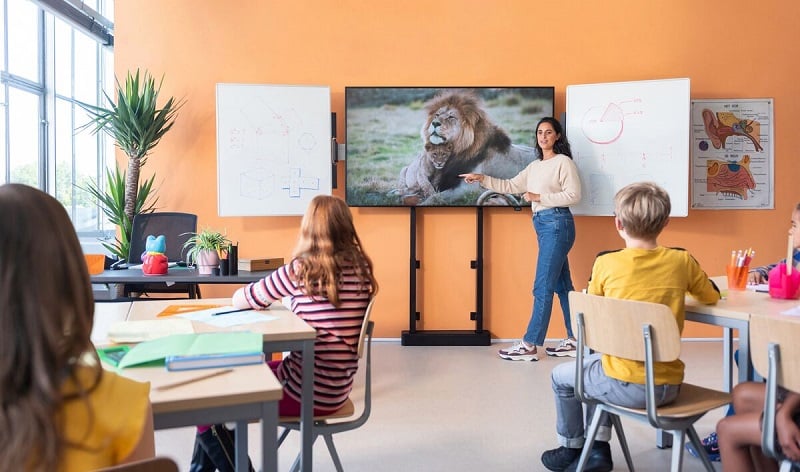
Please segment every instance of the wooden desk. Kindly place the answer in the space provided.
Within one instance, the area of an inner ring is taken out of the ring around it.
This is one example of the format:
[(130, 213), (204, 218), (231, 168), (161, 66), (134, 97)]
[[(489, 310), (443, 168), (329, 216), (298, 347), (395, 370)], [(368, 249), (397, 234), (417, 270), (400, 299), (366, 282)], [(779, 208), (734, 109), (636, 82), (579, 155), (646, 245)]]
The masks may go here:
[(111, 342), (108, 338), (108, 331), (114, 323), (126, 320), (130, 311), (131, 303), (127, 301), (125, 302), (107, 302), (95, 303), (94, 321), (90, 339), (95, 346), (99, 347), (111, 344)]
[[(229, 328), (220, 328), (198, 322), (193, 322), (195, 332), (212, 332), (224, 329), (237, 330), (247, 330), (262, 333), (265, 352), (302, 351), (303, 359), (314, 359), (314, 344), (316, 337), (316, 330), (279, 303), (274, 303), (266, 313), (278, 317), (278, 319), (252, 324), (236, 326)], [(302, 376), (301, 423), (301, 470), (308, 472), (312, 471), (313, 432), (313, 362), (304, 362)], [(189, 299), (173, 300), (154, 300), (138, 302), (132, 302), (127, 320), (142, 320), (155, 319), (157, 314), (170, 305), (203, 303), (208, 304), (230, 305), (230, 298), (193, 300)]]
[(747, 290), (741, 291), (727, 290), (727, 296), (715, 305), (703, 305), (687, 297), (686, 306), (686, 320), (694, 321), (723, 327), (724, 386), (727, 391), (731, 391), (733, 385), (732, 376), (733, 355), (732, 340), (732, 330), (737, 329), (739, 337), (738, 378), (740, 382), (754, 379), (754, 372), (750, 356), (749, 337), (749, 324), (750, 316), (755, 314), (777, 316), (782, 312), (798, 305), (798, 300), (787, 300), (771, 298), (768, 294)]
[(166, 390), (158, 390), (159, 386), (197, 377), (215, 371), (213, 369), (173, 372), (166, 371), (163, 367), (129, 368), (118, 372), (131, 379), (151, 383), (150, 399), (152, 404), (155, 430), (236, 421), (236, 455), (235, 462), (237, 472), (246, 472), (248, 468), (247, 428), (249, 420), (261, 420), (262, 438), (261, 444), (262, 456), (261, 471), (277, 470), (277, 403), (282, 397), (282, 386), (266, 364), (255, 365), (234, 367), (232, 372)]

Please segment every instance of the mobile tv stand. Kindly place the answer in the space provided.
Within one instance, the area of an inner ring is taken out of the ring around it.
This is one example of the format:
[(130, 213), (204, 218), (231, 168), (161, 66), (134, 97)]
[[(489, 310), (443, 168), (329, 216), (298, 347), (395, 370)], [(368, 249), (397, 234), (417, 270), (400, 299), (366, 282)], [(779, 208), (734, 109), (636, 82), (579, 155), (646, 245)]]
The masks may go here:
[(416, 330), (416, 323), (420, 316), (416, 308), (416, 295), (417, 271), (420, 267), (420, 262), (416, 257), (416, 207), (410, 207), (410, 263), (409, 272), (410, 276), (409, 317), (409, 331), (402, 331), (401, 342), (402, 346), (487, 346), (491, 344), (491, 339), (489, 331), (483, 329), (483, 207), (476, 207), (477, 245), (477, 259), (471, 262), (470, 267), (476, 270), (476, 311), (469, 314), (476, 324), (475, 330)]

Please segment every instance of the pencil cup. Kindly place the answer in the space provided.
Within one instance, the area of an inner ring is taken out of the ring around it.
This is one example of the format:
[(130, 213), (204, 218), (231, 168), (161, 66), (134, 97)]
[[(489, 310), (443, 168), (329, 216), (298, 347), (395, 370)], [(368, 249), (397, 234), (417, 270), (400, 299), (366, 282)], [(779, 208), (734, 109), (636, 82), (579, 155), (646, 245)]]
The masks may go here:
[(749, 266), (740, 266), (727, 265), (726, 270), (729, 290), (742, 290), (746, 289), (747, 282), (748, 278)]
[(226, 276), (229, 275), (229, 259), (220, 259), (219, 267), (220, 275)]
[(215, 275), (216, 276), (220, 275), (220, 268), (218, 267), (215, 267), (211, 268), (211, 275)]
[(780, 263), (770, 271), (768, 280), (769, 284), (769, 293), (772, 298), (785, 299), (792, 299), (797, 298), (800, 291), (800, 272), (791, 267), (791, 273), (787, 274), (787, 268), (785, 263)]

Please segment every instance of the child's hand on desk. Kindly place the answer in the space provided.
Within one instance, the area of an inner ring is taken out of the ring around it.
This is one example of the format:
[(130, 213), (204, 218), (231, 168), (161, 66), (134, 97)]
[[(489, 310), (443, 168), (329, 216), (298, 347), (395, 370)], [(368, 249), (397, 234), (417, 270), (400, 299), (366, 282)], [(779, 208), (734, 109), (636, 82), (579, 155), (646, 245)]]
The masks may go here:
[(767, 281), (760, 272), (761, 271), (751, 271), (748, 275), (748, 284), (752, 285), (761, 284), (767, 283)]

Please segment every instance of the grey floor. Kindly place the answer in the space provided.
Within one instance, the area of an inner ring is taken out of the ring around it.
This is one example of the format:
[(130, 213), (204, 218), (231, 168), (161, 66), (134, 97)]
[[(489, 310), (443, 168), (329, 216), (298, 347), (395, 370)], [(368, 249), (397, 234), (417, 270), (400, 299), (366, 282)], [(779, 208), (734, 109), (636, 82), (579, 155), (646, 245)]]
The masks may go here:
[[(505, 344), (495, 344), (489, 347), (403, 347), (396, 341), (376, 340), (373, 345), (373, 410), (369, 421), (359, 429), (334, 436), (346, 472), (465, 471), (546, 471), (538, 459), (543, 451), (556, 446), (554, 426), (555, 417), (553, 397), (549, 379), (551, 368), (566, 359), (545, 358), (537, 362), (511, 362), (497, 358), (496, 351)], [(682, 358), (687, 365), (686, 381), (713, 388), (722, 387), (722, 342), (684, 342)], [(669, 469), (671, 450), (655, 448), (655, 432), (648, 424), (622, 419), (637, 471), (663, 471)], [(182, 471), (188, 470), (194, 435), (193, 428), (156, 431), (157, 454), (174, 458)], [(293, 433), (279, 451), (279, 471), (287, 471), (298, 450), (298, 437)], [(335, 470), (323, 441), (314, 444), (314, 470), (322, 472)], [(710, 412), (695, 427), (702, 438), (711, 431), (725, 412), (721, 409)], [(257, 424), (249, 428), (251, 459), (260, 461), (260, 451), (254, 446), (260, 438)], [(612, 448), (616, 470), (627, 470), (619, 445), (614, 438)], [(686, 453), (683, 471), (704, 471), (699, 460)], [(353, 398), (360, 398), (361, 390), (358, 386)]]

